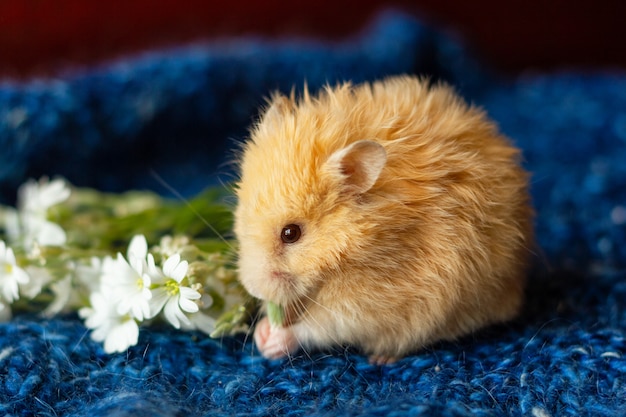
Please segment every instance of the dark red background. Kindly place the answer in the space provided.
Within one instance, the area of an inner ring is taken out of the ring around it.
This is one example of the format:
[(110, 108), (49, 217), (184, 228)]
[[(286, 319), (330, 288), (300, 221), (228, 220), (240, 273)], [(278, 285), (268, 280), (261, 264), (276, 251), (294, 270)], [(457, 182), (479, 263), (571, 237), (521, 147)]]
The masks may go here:
[(626, 66), (626, 2), (618, 0), (576, 2), (564, 0), (545, 1), (533, 0), (485, 0), (465, 1), (443, 0), (399, 0), (386, 2), (374, 1), (319, 0), (312, 2), (270, 0), (266, 1), (138, 0), (115, 0), (97, 1), (75, 0), (0, 0), (0, 75), (24, 77), (36, 74), (49, 74), (66, 65), (87, 64), (145, 49), (226, 35), (261, 34), (273, 37), (285, 35), (315, 35), (333, 39), (357, 31), (382, 7), (397, 6), (411, 12), (441, 28), (450, 28), (476, 47), (484, 59), (503, 70), (517, 71), (529, 68), (543, 69), (567, 66)]

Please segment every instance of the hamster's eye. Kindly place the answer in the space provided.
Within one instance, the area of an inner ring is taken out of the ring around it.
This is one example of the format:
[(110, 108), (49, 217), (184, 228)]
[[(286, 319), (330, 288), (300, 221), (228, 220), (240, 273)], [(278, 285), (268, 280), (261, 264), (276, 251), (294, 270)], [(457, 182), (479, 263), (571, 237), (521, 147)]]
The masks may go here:
[(283, 243), (289, 244), (294, 243), (300, 239), (302, 233), (301, 229), (298, 225), (294, 224), (289, 224), (284, 227), (281, 232), (281, 239)]

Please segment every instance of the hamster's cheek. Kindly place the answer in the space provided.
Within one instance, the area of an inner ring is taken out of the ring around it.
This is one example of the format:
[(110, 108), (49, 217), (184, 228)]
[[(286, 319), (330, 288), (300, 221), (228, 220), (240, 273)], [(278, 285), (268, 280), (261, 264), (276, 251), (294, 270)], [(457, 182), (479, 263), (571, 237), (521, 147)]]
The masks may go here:
[(252, 245), (248, 247), (240, 245), (239, 266), (239, 280), (248, 292), (253, 296), (262, 300), (280, 303), (284, 302), (289, 298), (294, 279), (290, 273), (283, 272), (271, 255), (262, 250), (258, 245)]
[(248, 292), (253, 296), (257, 298), (267, 300), (269, 295), (268, 293), (266, 273), (267, 267), (265, 258), (259, 251), (251, 248), (240, 251), (238, 266), (239, 271), (239, 280)]

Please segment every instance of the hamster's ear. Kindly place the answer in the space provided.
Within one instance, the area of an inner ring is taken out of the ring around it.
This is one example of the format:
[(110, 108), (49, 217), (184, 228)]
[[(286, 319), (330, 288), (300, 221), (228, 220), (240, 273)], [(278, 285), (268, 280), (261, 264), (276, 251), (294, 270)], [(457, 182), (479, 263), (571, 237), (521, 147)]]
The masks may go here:
[(386, 152), (382, 145), (376, 142), (369, 140), (362, 140), (353, 143), (346, 147), (337, 151), (330, 156), (326, 163), (326, 167), (330, 170), (331, 174), (339, 177), (350, 191), (359, 194), (367, 192), (376, 182), (386, 162), (387, 158)]

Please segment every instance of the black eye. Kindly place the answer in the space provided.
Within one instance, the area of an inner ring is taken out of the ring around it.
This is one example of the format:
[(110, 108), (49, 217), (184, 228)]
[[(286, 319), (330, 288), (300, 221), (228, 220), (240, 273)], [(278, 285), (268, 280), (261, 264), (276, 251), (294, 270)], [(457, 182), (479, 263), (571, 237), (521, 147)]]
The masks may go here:
[(281, 234), (281, 239), (284, 243), (289, 244), (294, 243), (300, 239), (302, 233), (301, 229), (298, 225), (294, 224), (289, 224), (282, 229)]

